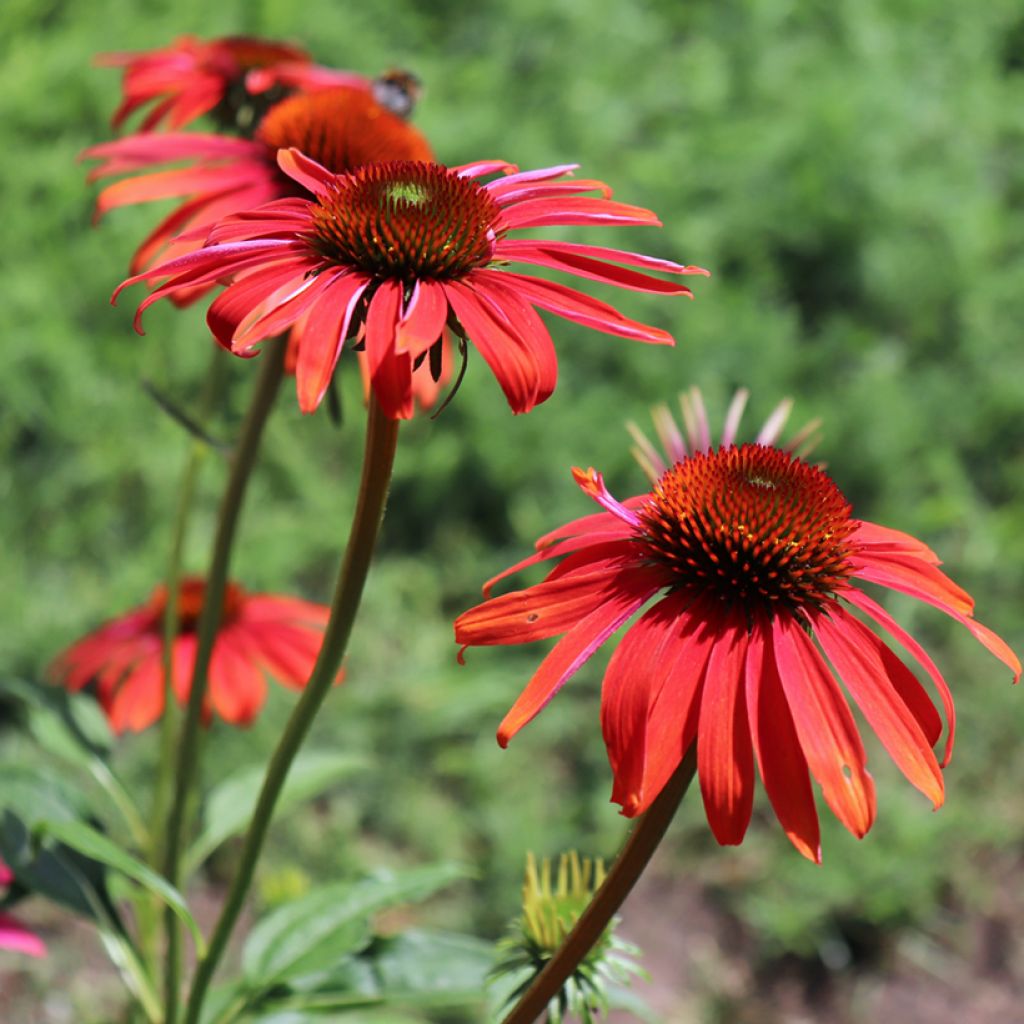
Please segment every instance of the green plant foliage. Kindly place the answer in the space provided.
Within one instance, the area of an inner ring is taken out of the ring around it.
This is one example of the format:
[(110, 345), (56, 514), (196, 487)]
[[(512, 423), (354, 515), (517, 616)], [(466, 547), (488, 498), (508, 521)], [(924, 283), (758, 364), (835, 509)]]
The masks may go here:
[[(644, 487), (621, 423), (697, 383), (715, 415), (738, 384), (751, 388), (750, 423), (792, 394), (798, 418), (823, 417), (825, 439), (816, 451), (861, 516), (921, 536), (976, 599), (979, 619), (1024, 648), (1024, 418), (1021, 414), (1024, 302), (1024, 33), (1019, 5), (866, 1), (803, 5), (784, 0), (434, 2), (378, 5), (332, 0), (246, 2), (7, 0), (0, 8), (0, 190), (5, 198), (4, 361), (0, 477), (0, 672), (40, 680), (54, 654), (85, 631), (144, 598), (164, 573), (188, 435), (144, 390), (143, 380), (192, 414), (213, 352), (200, 307), (150, 310), (143, 339), (130, 330), (138, 289), (107, 305), (136, 245), (167, 208), (118, 209), (95, 229), (79, 151), (109, 137), (118, 74), (89, 65), (95, 52), (161, 46), (176, 35), (252, 32), (304, 42), (321, 61), (371, 74), (395, 65), (414, 68), (428, 87), (415, 119), (446, 164), (497, 156), (530, 168), (568, 162), (613, 185), (617, 199), (654, 208), (665, 229), (565, 233), (710, 267), (694, 302), (594, 292), (678, 336), (676, 349), (646, 347), (552, 320), (561, 378), (551, 401), (515, 419), (478, 359), (443, 415), (404, 426), (381, 550), (355, 630), (346, 676), (314, 728), (316, 748), (361, 758), (373, 769), (346, 777), (272, 839), (270, 868), (296, 866), (321, 882), (360, 877), (365, 865), (451, 860), (479, 865), (480, 877), (431, 909), (431, 925), (495, 937), (513, 913), (524, 850), (545, 854), (575, 845), (611, 856), (622, 833), (598, 725), (600, 656), (503, 752), (492, 732), (542, 657), (541, 650), (470, 651), (465, 668), (455, 664), (451, 619), (478, 599), (482, 580), (527, 554), (536, 536), (594, 508), (570, 481), (570, 465), (598, 466), (619, 496)], [(933, 815), (877, 749), (870, 750), (881, 802), (878, 824), (861, 844), (826, 825), (823, 869), (806, 866), (788, 846), (763, 799), (744, 847), (721, 851), (708, 836), (698, 799), (685, 804), (675, 831), (678, 874), (711, 888), (746, 925), (761, 955), (814, 955), (855, 917), (887, 933), (943, 927), (942, 901), (983, 908), (996, 897), (981, 864), (1011, 863), (1024, 837), (1022, 801), (1024, 706), (1000, 667), (934, 610), (896, 601), (892, 611), (927, 646), (953, 686), (961, 713), (945, 808)], [(299, 414), (288, 388), (275, 415), (245, 515), (232, 573), (246, 586), (327, 599), (352, 505), (362, 441), (360, 384), (342, 360), (343, 424)], [(27, 752), (25, 737), (0, 731), (0, 803), (26, 821), (84, 814), (91, 798)], [(203, 767), (207, 790), (266, 754), (294, 698), (275, 692), (252, 731), (210, 728)], [(203, 570), (224, 466), (212, 451), (204, 463), (186, 567)], [(254, 366), (226, 357), (226, 386), (208, 432), (217, 439), (234, 436)], [(116, 741), (114, 770), (130, 791), (148, 782), (157, 747), (155, 731)]]

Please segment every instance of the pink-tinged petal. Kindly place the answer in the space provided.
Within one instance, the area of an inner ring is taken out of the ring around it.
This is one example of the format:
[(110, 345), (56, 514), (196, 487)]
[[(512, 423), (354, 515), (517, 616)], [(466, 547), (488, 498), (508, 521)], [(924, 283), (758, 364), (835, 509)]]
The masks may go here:
[(527, 200), (561, 197), (569, 195), (583, 195), (589, 192), (599, 192), (604, 199), (611, 198), (612, 189), (605, 182), (589, 179), (574, 179), (565, 181), (518, 182), (501, 179), (488, 183), (485, 187), (491, 196), (502, 208)]
[(407, 419), (413, 417), (415, 410), (412, 391), (412, 357), (408, 351), (398, 351), (396, 344), (404, 289), (400, 282), (389, 279), (380, 283), (369, 305), (366, 320), (366, 343), (365, 348), (372, 387), (386, 415), (393, 419)]
[(909, 555), (880, 553), (868, 548), (862, 548), (850, 556), (849, 562), (855, 569), (855, 576), (908, 594), (947, 610), (969, 615), (973, 611), (974, 603), (969, 594), (957, 585), (931, 562)]
[(588, 197), (562, 197), (564, 198), (528, 200), (503, 208), (501, 214), (501, 228), (508, 230), (553, 226), (598, 225), (640, 225), (661, 226), (661, 222), (652, 211), (639, 207), (603, 199)]
[[(611, 530), (623, 528), (623, 522), (619, 516), (604, 512), (590, 514), (568, 522), (540, 537), (534, 545), (537, 550), (543, 549), (564, 538), (587, 533), (605, 533)], [(635, 510), (643, 507), (649, 499), (649, 495), (643, 494), (624, 499), (621, 503), (627, 510)]]
[[(630, 539), (614, 539), (609, 541), (592, 543), (581, 550), (570, 552), (551, 570), (545, 580), (552, 580), (573, 575), (586, 574), (596, 568), (596, 563), (606, 563), (610, 566), (635, 564), (644, 557), (643, 551)], [(667, 569), (664, 574), (664, 585), (669, 586), (675, 579)]]
[(564, 684), (592, 655), (600, 645), (644, 604), (656, 589), (646, 569), (631, 569), (620, 573), (615, 579), (616, 585), (596, 608), (577, 622), (554, 647), (500, 724), (497, 735), (499, 744), (504, 748), (514, 735), (540, 712)]
[(352, 317), (369, 283), (369, 279), (357, 274), (344, 274), (334, 278), (316, 305), (310, 310), (303, 326), (299, 342), (296, 369), (296, 383), (299, 405), (303, 413), (312, 413), (319, 405), (329, 385), (350, 328)]
[(792, 410), (793, 404), (792, 399), (785, 399), (775, 407), (761, 429), (756, 439), (756, 443), (768, 446), (774, 445), (778, 438)]
[(814, 630), (824, 651), (868, 722), (896, 764), (911, 783), (929, 798), (936, 809), (944, 802), (944, 788), (942, 775), (929, 742), (914, 716), (904, 702), (894, 681), (897, 677), (911, 675), (910, 671), (878, 637), (839, 606), (834, 604), (829, 607), (830, 614), (815, 614), (811, 616)]
[(163, 133), (158, 135), (137, 134), (89, 147), (80, 154), (79, 160), (102, 160), (108, 162), (89, 171), (89, 181), (112, 174), (145, 169), (159, 163), (192, 159), (244, 160), (265, 159), (266, 149), (261, 143), (218, 135), (194, 133)]
[(859, 521), (856, 530), (851, 536), (851, 540), (860, 546), (870, 549), (872, 553), (900, 554), (915, 557), (934, 565), (940, 564), (940, 559), (929, 547), (915, 537), (897, 530), (866, 521)]
[(496, 255), (511, 260), (548, 254), (587, 257), (597, 260), (606, 260), (659, 272), (689, 275), (698, 274), (710, 277), (709, 271), (699, 267), (684, 265), (668, 260), (607, 247), (578, 243), (513, 239), (504, 238), (496, 243)]
[(675, 340), (668, 332), (627, 318), (609, 305), (576, 290), (560, 284), (503, 270), (503, 275), (509, 279), (527, 300), (543, 309), (569, 320), (601, 331), (633, 340), (653, 344), (675, 345)]
[(234, 630), (229, 627), (222, 630), (216, 640), (210, 663), (208, 698), (213, 708), (220, 717), (231, 724), (244, 725), (250, 724), (265, 702), (267, 685), (260, 670), (243, 656), (234, 642)]
[[(749, 390), (740, 387), (734, 394), (727, 411), (721, 438), (721, 446), (728, 447), (734, 443), (749, 396)], [(756, 443), (767, 444), (773, 443), (774, 437), (770, 440), (763, 440), (759, 437)]]
[(535, 360), (525, 345), (496, 318), (489, 304), (472, 289), (457, 281), (449, 281), (444, 284), (445, 293), (449, 304), (475, 347), (481, 354), (497, 380), (513, 412), (518, 414), (529, 411), (536, 403), (539, 371)]
[[(306, 230), (309, 223), (310, 210), (313, 205), (309, 200), (293, 198), (253, 204), (254, 209), (235, 210), (212, 226), (205, 232), (196, 232), (194, 236), (211, 246), (232, 242), (269, 237), (284, 239)], [(190, 232), (185, 238), (194, 237)]]
[(613, 497), (607, 489), (604, 482), (603, 475), (592, 467), (585, 471), (577, 467), (573, 467), (572, 471), (574, 479), (583, 492), (604, 508), (634, 529), (639, 529), (642, 521), (635, 511)]
[(289, 263), (276, 263), (246, 275), (227, 287), (210, 305), (207, 312), (207, 325), (217, 342), (230, 351), (240, 351), (252, 344), (252, 340), (236, 346), (236, 339), (241, 332), (242, 326), (255, 310), (259, 310), (268, 297), (281, 288), (293, 289), (307, 285), (309, 281), (301, 264)]
[(44, 942), (33, 932), (27, 928), (11, 915), (5, 912), (0, 911), (0, 948), (21, 953), (38, 958), (46, 956), (47, 950)]
[[(496, 166), (492, 169), (508, 168), (508, 170), (504, 172), (507, 176), (488, 183), (484, 187), (489, 190), (501, 187), (510, 182), (517, 185), (527, 182), (547, 181), (571, 174), (580, 166), (576, 164), (567, 164), (525, 171), (521, 171), (513, 164), (501, 164), (500, 168)], [(493, 166), (501, 162), (492, 162)], [(481, 166), (479, 165), (465, 165), (469, 166)]]
[(635, 699), (648, 705), (642, 757), (625, 753), (615, 774), (615, 782), (611, 799), (621, 805), (623, 816), (635, 817), (648, 809), (669, 780), (697, 735), (706, 667), (712, 651), (719, 638), (719, 627), (723, 620), (716, 602), (701, 598), (686, 609), (687, 595), (670, 593), (661, 603), (667, 603), (666, 613), (679, 615), (666, 648), (663, 674), (653, 677), (646, 693), (638, 694)]
[[(914, 657), (930, 676), (940, 697), (948, 726), (947, 742), (939, 767), (945, 767), (949, 763), (955, 739), (956, 713), (951, 692), (943, 676), (926, 651), (874, 600), (859, 590), (850, 588), (842, 592), (843, 599), (853, 605), (884, 628)], [(915, 688), (905, 684), (905, 679), (897, 680), (902, 699), (915, 715), (930, 743), (933, 747), (941, 734), (942, 723), (931, 701), (920, 685)]]
[(9, 886), (14, 880), (15, 877), (13, 872), (7, 864), (0, 858), (0, 886), (5, 887)]
[(320, 194), (329, 190), (337, 176), (295, 147), (277, 151), (277, 163), (283, 172), (307, 190), (315, 194)]
[(777, 615), (772, 622), (772, 635), (776, 664), (800, 743), (811, 773), (821, 786), (824, 798), (843, 825), (859, 838), (865, 835), (874, 821), (876, 806), (874, 782), (865, 767), (865, 752), (850, 710), (821, 656), (796, 620), (786, 615)]
[(429, 349), (439, 340), (444, 329), (448, 314), (448, 306), (443, 287), (436, 282), (424, 279), (416, 281), (398, 325), (397, 342), (399, 348), (408, 350), (414, 360)]
[(723, 616), (707, 666), (699, 716), (697, 746), (698, 775), (708, 822), (718, 842), (723, 845), (736, 845), (742, 842), (752, 814), (754, 774), (753, 752), (745, 698), (744, 677), (747, 648), (747, 629), (745, 619), (739, 614)]
[(495, 251), (495, 259), (507, 259), (563, 271), (581, 277), (633, 290), (661, 294), (693, 294), (689, 288), (677, 282), (664, 280), (578, 254), (567, 247), (560, 253), (541, 243), (521, 243), (511, 246), (507, 242), (498, 244)]
[(337, 274), (329, 272), (310, 277), (305, 277), (299, 281), (289, 280), (275, 290), (238, 325), (232, 344), (232, 349), (237, 352), (243, 352), (265, 338), (275, 337), (290, 328), (302, 318), (313, 305), (318, 302)]
[(624, 524), (616, 518), (605, 514), (598, 514), (615, 524), (606, 531), (596, 531), (554, 543), (537, 551), (532, 555), (509, 567), (486, 581), (482, 589), (485, 598), (489, 598), (495, 584), (529, 566), (582, 549), (597, 548), (604, 548), (605, 543), (624, 539), (632, 535), (632, 531)]
[(592, 572), (546, 581), (521, 591), (512, 592), (486, 601), (463, 613), (455, 622), (455, 641), (464, 646), (483, 646), (525, 643), (554, 636), (570, 629), (583, 618), (619, 593), (641, 583), (651, 594), (664, 584), (664, 573), (652, 567), (623, 567), (620, 561), (598, 563)]
[(770, 626), (766, 619), (759, 618), (753, 623), (748, 645), (746, 667), (746, 694), (752, 741), (765, 790), (779, 821), (791, 842), (802, 855), (816, 863), (821, 863), (820, 828), (807, 765), (776, 667)]
[(496, 173), (511, 174), (518, 171), (518, 166), (499, 160), (486, 160), (458, 166), (451, 168), (460, 178), (474, 178)]

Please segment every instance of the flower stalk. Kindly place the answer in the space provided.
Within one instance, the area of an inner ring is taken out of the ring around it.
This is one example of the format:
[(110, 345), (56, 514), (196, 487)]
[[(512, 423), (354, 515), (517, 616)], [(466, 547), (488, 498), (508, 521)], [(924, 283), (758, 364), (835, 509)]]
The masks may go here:
[(385, 508), (397, 443), (399, 422), (386, 416), (375, 394), (371, 392), (360, 490), (348, 542), (339, 573), (321, 651), (309, 681), (293, 711), (270, 760), (252, 820), (245, 837), (239, 865), (212, 936), (206, 956), (199, 962), (185, 1013), (185, 1024), (198, 1023), (208, 987), (233, 931), (248, 892), (277, 801), (295, 757), (335, 679), (345, 653), (364, 588)]
[[(206, 691), (208, 671), (215, 639), (220, 622), (233, 545), (242, 504), (265, 427), (283, 376), (286, 346), (283, 341), (263, 347), (262, 367), (231, 463), (229, 479), (222, 499), (207, 581), (206, 595), (197, 626), (197, 647), (187, 706), (178, 742), (175, 769), (176, 783), (168, 819), (162, 873), (171, 885), (178, 887), (187, 806), (197, 774), (199, 730)], [(166, 916), (167, 946), (165, 969), (166, 1020), (176, 1020), (181, 960), (181, 933), (177, 921), (169, 911)]]
[(696, 766), (696, 748), (694, 743), (669, 781), (647, 811), (642, 815), (602, 885), (562, 945), (504, 1020), (502, 1024), (534, 1024), (602, 935), (642, 874), (662, 839), (695, 774)]

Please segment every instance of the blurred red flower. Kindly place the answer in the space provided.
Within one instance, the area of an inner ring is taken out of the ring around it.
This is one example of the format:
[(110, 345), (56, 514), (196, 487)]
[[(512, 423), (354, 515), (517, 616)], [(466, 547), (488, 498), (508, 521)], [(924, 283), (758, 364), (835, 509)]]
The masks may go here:
[(973, 600), (938, 569), (939, 559), (927, 546), (907, 534), (853, 518), (847, 501), (825, 472), (776, 447), (748, 444), (695, 452), (668, 467), (650, 493), (619, 503), (606, 489), (600, 473), (574, 470), (577, 483), (604, 511), (567, 524), (537, 541), (538, 552), (496, 578), (551, 558), (562, 559), (541, 584), (484, 602), (463, 614), (455, 624), (456, 640), (464, 646), (517, 644), (563, 634), (498, 728), (503, 747), (611, 635), (653, 598), (654, 602), (625, 633), (605, 670), (601, 722), (614, 776), (613, 800), (631, 817), (646, 811), (695, 741), (698, 777), (710, 828), (722, 845), (742, 842), (752, 811), (755, 756), (769, 800), (790, 839), (805, 857), (820, 861), (820, 835), (811, 777), (840, 821), (859, 838), (869, 830), (875, 817), (875, 791), (857, 725), (836, 679), (840, 679), (900, 771), (938, 807), (944, 800), (943, 778), (933, 748), (942, 733), (942, 720), (917, 677), (874, 631), (879, 626), (914, 658), (937, 687), (949, 726), (942, 766), (953, 750), (954, 707), (947, 683), (925, 651), (860, 586), (874, 583), (933, 605), (954, 618), (1019, 677), (1020, 661), (1002, 640), (972, 618)]
[(134, 112), (152, 104), (139, 128), (145, 133), (163, 124), (172, 129), (178, 129), (225, 104), (241, 103), (276, 87), (307, 90), (341, 84), (369, 89), (369, 82), (361, 76), (314, 65), (306, 51), (288, 44), (246, 36), (225, 37), (207, 41), (191, 36), (181, 36), (169, 46), (148, 51), (101, 54), (96, 60), (100, 66), (123, 67), (123, 99), (112, 119), (113, 126), (118, 127)]
[[(556, 385), (557, 367), (553, 343), (535, 307), (608, 333), (648, 343), (674, 344), (668, 332), (631, 320), (610, 306), (566, 286), (505, 269), (514, 262), (541, 266), (633, 290), (691, 296), (688, 287), (629, 268), (636, 267), (677, 275), (706, 274), (704, 270), (638, 254), (577, 243), (506, 237), (518, 229), (571, 225), (659, 225), (657, 217), (648, 210), (611, 201), (609, 186), (594, 180), (564, 180), (571, 165), (524, 172), (501, 161), (486, 161), (452, 169), (436, 164), (406, 161), (369, 164), (348, 175), (334, 175), (296, 149), (279, 151), (279, 166), (316, 198), (282, 200), (222, 220), (207, 234), (207, 248), (152, 267), (122, 283), (116, 291), (142, 280), (163, 282), (141, 303), (135, 323), (150, 304), (181, 289), (203, 287), (230, 277), (234, 282), (211, 304), (207, 320), (217, 341), (237, 354), (247, 355), (260, 342), (298, 324), (301, 334), (296, 370), (299, 405), (307, 413), (317, 408), (329, 383), (346, 339), (364, 329), (371, 384), (388, 416), (405, 419), (413, 414), (413, 370), (435, 352), (446, 326), (455, 324), (489, 364), (515, 413), (525, 412), (548, 398)], [(500, 172), (503, 176), (483, 184), (474, 179)]]
[[(374, 99), (368, 79), (365, 87), (337, 87), (317, 92), (297, 94), (274, 105), (262, 119), (252, 139), (197, 133), (136, 134), (88, 148), (81, 157), (102, 162), (89, 173), (89, 180), (129, 175), (103, 189), (97, 198), (96, 219), (116, 207), (172, 198), (184, 200), (144, 240), (133, 256), (129, 269), (136, 274), (159, 258), (171, 259), (202, 247), (204, 229), (222, 218), (283, 197), (309, 195), (301, 183), (281, 172), (275, 159), (279, 148), (296, 147), (337, 173), (348, 173), (368, 163), (384, 160), (432, 160), (433, 154), (425, 138), (411, 125)], [(179, 303), (187, 302), (213, 286), (181, 289), (171, 297)], [(160, 166), (169, 163), (185, 164), (167, 169)], [(177, 237), (190, 228), (190, 238)]]
[[(222, 618), (213, 648), (205, 712), (207, 721), (214, 713), (232, 725), (250, 724), (266, 699), (265, 672), (288, 687), (303, 688), (317, 659), (330, 609), (324, 606), (284, 595), (250, 594), (237, 584), (229, 583), (225, 594)], [(65, 650), (52, 664), (51, 676), (73, 692), (95, 682), (97, 695), (114, 731), (143, 730), (158, 720), (164, 709), (163, 654), (163, 622), (167, 599), (166, 587), (158, 586), (147, 603), (111, 621)], [(187, 702), (197, 646), (196, 628), (205, 597), (206, 581), (191, 576), (182, 581), (177, 598), (178, 629), (173, 648), (173, 689), (180, 703)]]

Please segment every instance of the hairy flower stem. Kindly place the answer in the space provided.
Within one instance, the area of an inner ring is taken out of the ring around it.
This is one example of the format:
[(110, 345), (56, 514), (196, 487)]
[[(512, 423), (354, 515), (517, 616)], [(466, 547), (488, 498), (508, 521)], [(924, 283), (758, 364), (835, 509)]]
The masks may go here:
[(338, 673), (357, 613), (384, 512), (398, 436), (399, 422), (386, 417), (371, 391), (360, 491), (345, 553), (342, 562), (320, 653), (310, 678), (287, 723), (269, 763), (254, 813), (245, 837), (239, 865), (212, 936), (206, 956), (199, 962), (186, 1009), (185, 1024), (197, 1024), (211, 979), (227, 945), (248, 892), (277, 801), (295, 757)]
[(534, 1024), (605, 931), (610, 921), (639, 879), (658, 846), (693, 778), (696, 768), (696, 747), (694, 743), (665, 787), (638, 822), (602, 885), (562, 945), (505, 1018), (502, 1024)]
[[(266, 424), (282, 379), (286, 346), (283, 340), (264, 345), (261, 370), (231, 463), (229, 477), (221, 503), (203, 604), (197, 627), (197, 646), (188, 702), (177, 748), (174, 777), (175, 787), (167, 824), (162, 873), (172, 886), (179, 886), (186, 811), (198, 768), (199, 730), (213, 645), (221, 621), (223, 600), (237, 524), (247, 486)], [(173, 1023), (177, 1018), (178, 992), (181, 964), (181, 926), (169, 910), (164, 917), (167, 942), (165, 966), (165, 990), (166, 1020)]]

